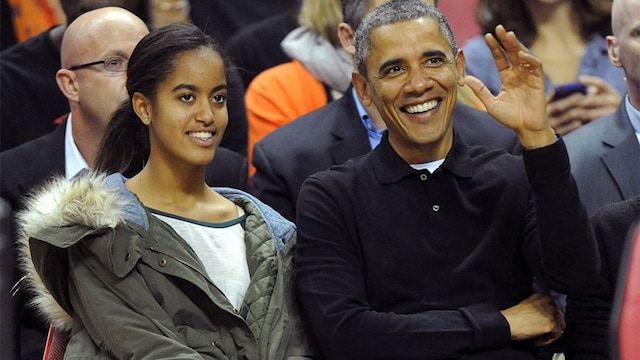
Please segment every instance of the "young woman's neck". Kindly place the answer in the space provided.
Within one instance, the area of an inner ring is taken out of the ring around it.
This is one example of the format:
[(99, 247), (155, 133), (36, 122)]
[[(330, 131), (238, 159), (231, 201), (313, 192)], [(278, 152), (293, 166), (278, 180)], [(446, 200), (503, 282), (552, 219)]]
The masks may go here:
[(534, 55), (542, 61), (546, 73), (554, 84), (558, 84), (573, 81), (577, 75), (580, 62), (584, 54), (587, 40), (582, 37), (579, 21), (575, 15), (570, 1), (548, 4), (533, 0), (529, 0), (527, 4), (536, 27), (537, 33), (529, 46)]
[(204, 180), (205, 166), (185, 166), (177, 168), (176, 166), (167, 166), (166, 162), (154, 161), (151, 157), (143, 169), (143, 170), (128, 181), (126, 186), (140, 198), (143, 203), (150, 207), (155, 207), (150, 204), (162, 204), (168, 207), (182, 207), (201, 200), (207, 197), (208, 192), (211, 191)]
[(526, 1), (526, 3), (537, 31), (537, 36), (534, 42), (539, 40), (547, 42), (562, 41), (577, 36), (581, 36), (580, 26), (570, 1), (564, 1), (550, 4), (532, 0)]

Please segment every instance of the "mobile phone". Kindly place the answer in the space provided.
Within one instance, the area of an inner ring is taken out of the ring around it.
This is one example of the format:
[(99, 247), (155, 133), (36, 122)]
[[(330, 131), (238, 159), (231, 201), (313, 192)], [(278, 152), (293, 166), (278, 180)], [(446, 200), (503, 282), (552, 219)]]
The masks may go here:
[(578, 82), (574, 82), (565, 84), (559, 86), (554, 89), (554, 94), (551, 101), (556, 101), (566, 97), (575, 93), (586, 94), (587, 90), (586, 86)]

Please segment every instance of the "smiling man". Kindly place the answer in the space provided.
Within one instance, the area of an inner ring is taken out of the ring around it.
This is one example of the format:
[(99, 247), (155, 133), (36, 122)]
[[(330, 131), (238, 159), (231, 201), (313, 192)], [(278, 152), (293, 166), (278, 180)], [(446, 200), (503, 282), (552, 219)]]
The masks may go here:
[[(561, 293), (583, 292), (597, 271), (596, 251), (587, 218), (569, 170), (569, 163), (563, 141), (557, 138), (547, 120), (542, 63), (526, 51), (514, 34), (498, 26), (495, 37), (486, 35), (504, 86), (495, 98), (478, 79), (464, 76), (464, 54), (458, 49), (447, 21), (437, 9), (418, 0), (393, 0), (374, 9), (359, 26), (356, 35), (356, 69), (352, 79), (362, 104), (377, 107), (388, 129), (379, 145), (370, 153), (309, 177), (302, 187), (298, 202), (298, 247), (296, 257), (296, 287), (302, 313), (324, 356), (329, 359), (534, 359), (548, 356), (539, 346), (548, 344), (561, 334), (565, 322), (549, 297), (532, 291), (534, 277)], [(451, 126), (458, 87), (467, 83), (477, 94), (493, 117), (516, 133), (524, 150), (523, 157), (464, 143)]]

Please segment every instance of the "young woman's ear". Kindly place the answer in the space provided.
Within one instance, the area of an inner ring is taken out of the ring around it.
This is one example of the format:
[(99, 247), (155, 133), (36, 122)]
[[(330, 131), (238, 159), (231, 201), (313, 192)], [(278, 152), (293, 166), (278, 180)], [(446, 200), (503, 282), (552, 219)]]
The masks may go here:
[(147, 97), (139, 92), (135, 92), (132, 97), (132, 106), (134, 111), (144, 124), (148, 126), (151, 122), (151, 116), (152, 110), (151, 103)]

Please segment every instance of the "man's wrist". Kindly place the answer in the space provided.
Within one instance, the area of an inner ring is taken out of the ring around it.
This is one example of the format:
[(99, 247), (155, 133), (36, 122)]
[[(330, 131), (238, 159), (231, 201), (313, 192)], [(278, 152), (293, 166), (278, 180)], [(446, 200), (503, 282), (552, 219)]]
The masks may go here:
[(554, 143), (557, 141), (557, 136), (553, 128), (549, 126), (548, 128), (543, 130), (537, 131), (524, 131), (518, 133), (518, 137), (520, 142), (524, 148), (530, 150), (545, 147)]

